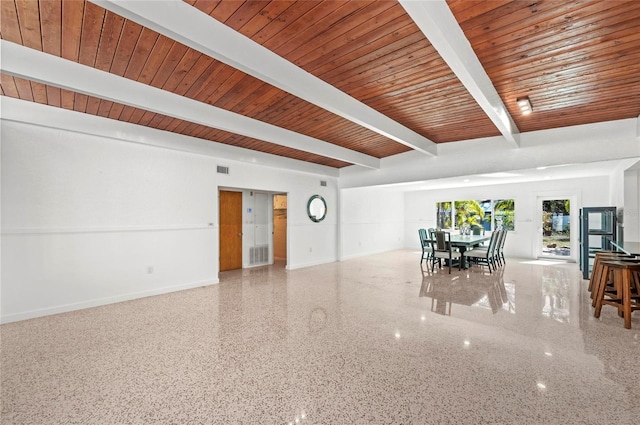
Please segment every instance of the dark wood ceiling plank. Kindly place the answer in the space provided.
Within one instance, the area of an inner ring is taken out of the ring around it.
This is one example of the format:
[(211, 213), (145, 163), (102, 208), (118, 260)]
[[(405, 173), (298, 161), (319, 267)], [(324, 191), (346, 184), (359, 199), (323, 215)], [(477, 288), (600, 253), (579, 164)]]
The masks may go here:
[(582, 38), (587, 34), (591, 37), (599, 37), (590, 31), (594, 29), (605, 27), (619, 23), (621, 14), (632, 17), (637, 15), (637, 9), (640, 5), (636, 3), (605, 2), (612, 7), (603, 10), (579, 9), (568, 14), (561, 15), (536, 23), (521, 23), (508, 34), (500, 37), (494, 35), (487, 41), (475, 40), (474, 45), (474, 51), (488, 63), (498, 57), (507, 56), (506, 51), (511, 55), (522, 55), (534, 46), (542, 46), (564, 40), (576, 34)]
[[(399, 84), (403, 83), (402, 77), (397, 74), (410, 75), (415, 74), (420, 68), (424, 72), (436, 72), (440, 69), (444, 69), (446, 65), (439, 56), (431, 52), (432, 46), (419, 42), (411, 46), (411, 48), (393, 52), (385, 56), (360, 65), (354, 65), (352, 69), (343, 69), (342, 81), (334, 83), (342, 90), (353, 95), (352, 91), (356, 91), (368, 83), (373, 83), (377, 86), (379, 82), (387, 78), (392, 80)], [(406, 57), (401, 54), (404, 52), (411, 56), (410, 66), (407, 65)], [(367, 92), (364, 96), (371, 97), (378, 95), (376, 92)]]
[[(62, 58), (77, 62), (79, 56), (81, 37), (82, 24), (84, 13), (84, 1), (62, 1)], [(63, 94), (63, 98), (67, 98), (69, 94)]]
[(37, 50), (42, 51), (42, 38), (40, 28), (40, 19), (39, 4), (37, 1), (29, 0), (16, 0), (15, 5), (22, 38), (22, 44), (27, 47)]
[(104, 23), (96, 56), (95, 65), (96, 68), (103, 71), (109, 71), (117, 49), (118, 41), (124, 25), (125, 19), (122, 17), (107, 10), (104, 20)]
[(193, 67), (203, 56), (200, 52), (192, 49), (188, 49), (176, 66), (174, 70), (162, 87), (162, 89), (170, 92), (174, 92), (183, 79), (190, 73), (198, 71), (202, 72), (206, 68), (201, 60), (200, 65), (201, 68), (194, 70)]
[(125, 77), (136, 81), (140, 76), (152, 50), (156, 44), (159, 37), (159, 34), (146, 28), (143, 28), (138, 39), (124, 74)]
[(468, 40), (474, 43), (479, 42), (495, 37), (499, 37), (513, 32), (514, 28), (525, 23), (530, 23), (534, 25), (557, 16), (561, 16), (575, 10), (577, 2), (572, 1), (560, 2), (552, 0), (536, 0), (535, 2), (515, 1), (508, 3), (504, 6), (493, 10), (476, 18), (467, 20), (461, 25)]
[(225, 24), (234, 30), (239, 31), (244, 26), (257, 14), (266, 6), (268, 2), (257, 0), (248, 0), (243, 2), (239, 8), (230, 16), (224, 21)]
[(61, 107), (61, 91), (58, 87), (47, 86), (46, 89), (47, 104), (51, 106), (57, 107)]
[(113, 102), (107, 100), (101, 99), (100, 103), (98, 108), (97, 115), (103, 117), (108, 117), (111, 111), (113, 104)]
[[(265, 110), (265, 105), (277, 105), (283, 99), (292, 96), (285, 92), (267, 84), (265, 84), (254, 92), (251, 101), (247, 104), (238, 104), (234, 109), (237, 113), (258, 118), (259, 112)], [(272, 106), (268, 109), (274, 109), (274, 107)]]
[(65, 89), (61, 89), (61, 107), (68, 110), (74, 110), (75, 93), (67, 90)]
[(23, 44), (15, 1), (0, 1), (0, 32), (2, 36), (2, 39), (19, 44)]
[(114, 119), (119, 119), (125, 107), (125, 105), (117, 103), (113, 103), (111, 107), (107, 116), (107, 118)]
[(145, 125), (153, 128), (157, 128), (157, 125), (162, 121), (163, 121), (166, 116), (165, 116), (161, 114), (153, 114), (153, 115), (152, 119), (148, 121)]
[(174, 119), (174, 118), (169, 116), (165, 116), (164, 119), (157, 123), (157, 127), (155, 128), (162, 130), (166, 130), (169, 125)]
[(204, 102), (209, 102), (209, 97), (220, 79), (223, 79), (227, 77), (221, 77), (221, 73), (227, 71), (230, 75), (233, 71), (233, 69), (215, 60), (211, 60), (207, 68), (202, 73), (193, 83), (189, 89), (185, 92), (185, 96), (193, 99), (197, 99)]
[(62, 40), (62, 4), (60, 0), (39, 0), (40, 16), (40, 25), (42, 37), (42, 47), (44, 52), (57, 56), (61, 56)]
[(187, 47), (177, 42), (173, 42), (158, 68), (158, 70), (149, 84), (158, 88), (162, 88), (173, 72), (187, 51)]
[(407, 23), (407, 15), (394, 19), (385, 25), (386, 34), (377, 28), (361, 35), (350, 42), (336, 43), (324, 49), (317, 49), (308, 53), (304, 60), (303, 68), (309, 72), (319, 75), (332, 70), (338, 65), (343, 64), (351, 59), (374, 55), (373, 57), (383, 56), (396, 48), (391, 44), (406, 37), (414, 37), (405, 42), (412, 44), (424, 38), (419, 29), (411, 22)]
[(258, 33), (273, 22), (278, 20), (282, 14), (291, 6), (295, 3), (295, 1), (285, 0), (281, 0), (273, 2), (261, 2), (262, 9), (249, 18), (247, 22), (238, 29), (244, 35), (253, 39)]
[(219, 74), (220, 78), (217, 84), (211, 86), (208, 91), (209, 92), (203, 95), (207, 102), (213, 105), (218, 106), (222, 98), (226, 95), (241, 81), (247, 77), (249, 81), (252, 78), (240, 71), (230, 68), (223, 73)]
[(10, 97), (19, 99), (20, 95), (14, 77), (3, 73), (0, 73), (0, 85), (2, 86), (2, 90), (5, 95)]
[(125, 20), (122, 32), (118, 42), (110, 70), (108, 71), (113, 74), (121, 76), (124, 76), (134, 51), (136, 45), (143, 28), (142, 26), (129, 20)]
[(496, 86), (502, 90), (509, 91), (517, 90), (521, 87), (526, 87), (529, 91), (538, 88), (550, 88), (556, 86), (565, 87), (571, 87), (577, 84), (593, 83), (596, 90), (600, 84), (615, 83), (626, 77), (637, 79), (637, 69), (640, 62), (640, 52), (634, 52), (630, 54), (621, 55), (617, 53), (607, 54), (598, 57), (597, 62), (591, 63), (583, 62), (560, 70), (551, 68), (547, 68), (539, 72), (524, 74), (522, 76), (516, 75), (497, 82)]
[[(342, 2), (328, 1), (323, 1), (319, 6), (311, 10), (307, 15), (311, 15), (312, 24), (305, 26), (297, 26), (296, 32), (291, 32), (293, 25), (291, 25), (279, 33), (278, 41), (281, 43), (277, 46), (272, 46), (270, 41), (264, 44), (266, 47), (278, 54), (285, 57), (289, 60), (289, 54), (298, 46), (308, 46), (315, 45), (320, 40), (324, 40), (327, 31), (331, 30), (334, 26), (341, 22), (347, 17), (353, 14), (367, 5), (367, 2), (357, 1)], [(298, 21), (305, 20), (306, 15)]]
[[(429, 43), (424, 40), (424, 36), (420, 33), (414, 33), (405, 39), (397, 40), (393, 42), (382, 51), (359, 55), (359, 53), (354, 53), (352, 58), (344, 57), (340, 64), (325, 72), (318, 70), (313, 71), (324, 80), (336, 85), (342, 90), (348, 92), (347, 87), (349, 83), (353, 83), (360, 80), (365, 80), (377, 75), (378, 68), (383, 69), (388, 69), (388, 61), (405, 59), (405, 66), (410, 68), (418, 66), (418, 60), (422, 60), (421, 64), (425, 64), (425, 58), (429, 58), (431, 54), (435, 54), (435, 50)], [(342, 81), (349, 77), (349, 82)]]
[[(224, 22), (238, 10), (242, 6), (243, 2), (241, 1), (231, 1), (219, 0), (215, 1), (203, 0), (198, 0), (194, 6), (203, 11), (208, 14), (216, 17), (219, 21)], [(215, 4), (215, 9), (209, 12), (206, 12), (207, 3)]]
[[(102, 105), (108, 101), (98, 98), (91, 96), (87, 99), (87, 104), (85, 113), (96, 116), (101, 116), (106, 117), (109, 115), (111, 108), (107, 105)], [(100, 111), (102, 114), (104, 115), (100, 115)], [(102, 106), (102, 110), (100, 109)]]
[(179, 124), (177, 125), (173, 131), (173, 132), (181, 134), (183, 134), (184, 131), (187, 126), (191, 124), (187, 121), (181, 120)]
[(313, 59), (304, 59), (311, 52), (323, 52), (336, 46), (353, 43), (353, 40), (364, 33), (370, 33), (372, 28), (380, 28), (395, 17), (405, 14), (402, 7), (392, 2), (384, 1), (382, 2), (375, 2), (365, 5), (358, 10), (357, 18), (349, 25), (339, 25), (340, 21), (329, 28), (320, 36), (314, 38), (292, 50), (287, 55), (287, 59), (292, 62), (302, 67)]
[(479, 15), (485, 14), (509, 4), (513, 0), (489, 0), (491, 1), (483, 0), (446, 0), (449, 6), (459, 23), (463, 23)]
[(245, 104), (251, 102), (251, 99), (255, 98), (256, 91), (265, 86), (265, 83), (255, 78), (245, 74), (228, 92), (217, 100), (216, 106), (236, 112), (236, 108), (242, 101)]
[(181, 120), (174, 118), (173, 119), (167, 126), (166, 129), (168, 131), (175, 132), (175, 130), (180, 124), (182, 120)]
[(127, 122), (131, 122), (132, 116), (136, 109), (130, 106), (125, 105), (121, 112), (119, 117), (117, 119), (121, 121)]
[(141, 109), (135, 108), (133, 108), (133, 112), (130, 114), (128, 118), (128, 122), (135, 124), (138, 124), (146, 111)]
[(569, 46), (559, 49), (554, 52), (546, 52), (530, 58), (529, 61), (520, 61), (511, 63), (511, 66), (503, 66), (488, 68), (492, 75), (495, 75), (495, 82), (500, 82), (509, 75), (515, 75), (542, 74), (547, 70), (564, 70), (569, 69), (572, 65), (589, 64), (595, 70), (596, 66), (592, 65), (593, 58), (598, 58), (598, 53), (617, 56), (615, 51), (622, 46), (621, 50), (625, 49), (625, 44), (637, 45), (640, 40), (640, 32), (632, 32), (625, 36), (620, 35), (620, 37), (608, 46), (601, 46), (601, 42), (594, 40), (577, 45), (573, 48)]
[(80, 93), (76, 93), (75, 95), (74, 106), (74, 110), (78, 112), (85, 112), (87, 107), (88, 100), (87, 96)]
[(263, 42), (263, 46), (270, 50), (282, 55), (278, 48), (292, 42), (291, 39), (296, 39), (295, 45), (302, 44), (304, 41), (298, 38), (299, 35), (317, 24), (317, 22), (329, 15), (337, 5), (322, 1), (323, 2), (298, 2), (294, 7), (299, 10), (300, 5), (305, 5), (313, 4), (312, 8), (306, 8), (303, 14), (295, 17), (289, 24), (280, 29), (275, 36), (270, 37)]
[(90, 2), (86, 2), (84, 13), (81, 39), (79, 55), (79, 63), (89, 66), (94, 67), (104, 21), (105, 13), (104, 9)]
[(32, 101), (33, 103), (34, 99), (32, 89), (30, 81), (20, 78), (13, 78), (18, 92), (18, 98), (23, 100)]
[(144, 84), (153, 85), (158, 87), (162, 84), (158, 82), (156, 86), (152, 82), (161, 68), (164, 61), (173, 47), (177, 43), (167, 37), (160, 35), (157, 39), (146, 61), (143, 66), (140, 74), (137, 80), (138, 81)]
[[(503, 67), (513, 63), (529, 62), (543, 58), (555, 58), (560, 54), (579, 55), (582, 49), (597, 50), (615, 48), (617, 44), (624, 42), (619, 40), (629, 37), (634, 38), (638, 31), (634, 24), (640, 19), (640, 6), (634, 14), (628, 13), (622, 21), (620, 17), (614, 18), (603, 26), (595, 29), (594, 25), (590, 25), (585, 35), (585, 30), (579, 31), (567, 31), (550, 42), (546, 40), (542, 43), (532, 43), (525, 49), (517, 48), (504, 52), (497, 53), (490, 56), (479, 53), (481, 60), (486, 68)], [(604, 44), (613, 39), (612, 45)]]
[[(317, 6), (318, 2), (308, 1), (295, 1), (290, 3), (288, 8), (257, 32), (251, 36), (252, 40), (262, 45), (263, 45), (274, 37), (299, 18)], [(247, 33), (241, 28), (241, 33), (247, 36)], [(282, 2), (274, 2), (278, 4)], [(220, 19), (223, 23), (225, 21)]]

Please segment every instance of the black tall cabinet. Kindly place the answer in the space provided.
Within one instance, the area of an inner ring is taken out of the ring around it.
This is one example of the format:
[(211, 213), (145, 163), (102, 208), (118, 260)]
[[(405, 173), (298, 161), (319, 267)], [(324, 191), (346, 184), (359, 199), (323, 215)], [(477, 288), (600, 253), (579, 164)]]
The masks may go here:
[(587, 207), (580, 210), (580, 265), (584, 279), (589, 279), (595, 256), (595, 252), (602, 250), (612, 250), (611, 241), (616, 242), (616, 233), (617, 229), (616, 216), (616, 207)]

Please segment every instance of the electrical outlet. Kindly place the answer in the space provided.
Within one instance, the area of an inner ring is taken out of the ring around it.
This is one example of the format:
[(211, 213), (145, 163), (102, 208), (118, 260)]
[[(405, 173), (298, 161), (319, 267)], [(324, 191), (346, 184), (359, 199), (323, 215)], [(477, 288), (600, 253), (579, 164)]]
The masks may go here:
[(152, 266), (148, 266), (147, 271), (148, 274), (152, 274), (154, 271), (154, 267)]

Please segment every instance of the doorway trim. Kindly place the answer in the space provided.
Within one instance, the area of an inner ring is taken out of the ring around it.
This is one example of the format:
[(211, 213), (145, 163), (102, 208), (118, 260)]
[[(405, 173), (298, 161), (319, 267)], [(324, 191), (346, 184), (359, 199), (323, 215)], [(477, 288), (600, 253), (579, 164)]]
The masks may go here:
[[(538, 258), (562, 260), (573, 262), (578, 262), (579, 254), (579, 211), (581, 207), (579, 192), (573, 191), (559, 191), (557, 192), (546, 192), (536, 194), (534, 208), (534, 224), (533, 228), (534, 248), (534, 257)], [(570, 202), (570, 256), (544, 255), (542, 249), (542, 234), (543, 230), (542, 221), (542, 202), (548, 200), (568, 199)]]

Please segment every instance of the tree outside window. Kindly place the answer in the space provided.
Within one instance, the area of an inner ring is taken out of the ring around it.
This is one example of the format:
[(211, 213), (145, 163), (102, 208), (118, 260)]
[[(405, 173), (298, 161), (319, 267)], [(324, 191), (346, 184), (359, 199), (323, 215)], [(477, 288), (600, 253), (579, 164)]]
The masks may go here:
[(501, 228), (512, 231), (515, 230), (515, 222), (514, 218), (515, 214), (515, 199), (503, 199), (501, 200), (495, 200), (494, 205), (495, 224), (495, 228)]
[(451, 207), (452, 202), (437, 202), (436, 205), (437, 211), (436, 218), (436, 222), (437, 228), (442, 229), (450, 229), (452, 224), (452, 220), (451, 215), (452, 212)]

